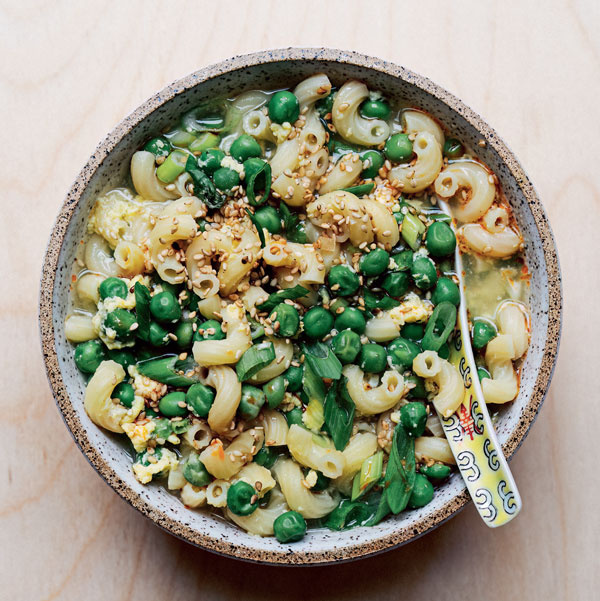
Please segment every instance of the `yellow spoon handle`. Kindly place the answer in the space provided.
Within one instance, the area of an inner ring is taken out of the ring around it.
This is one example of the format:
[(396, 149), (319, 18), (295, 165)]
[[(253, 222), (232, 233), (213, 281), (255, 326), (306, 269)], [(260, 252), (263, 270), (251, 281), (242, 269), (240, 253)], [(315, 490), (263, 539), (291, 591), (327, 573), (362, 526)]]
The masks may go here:
[[(479, 379), (471, 345), (467, 312), (462, 260), (458, 245), (455, 252), (455, 265), (458, 278), (461, 299), (458, 311), (458, 330), (449, 344), (450, 348), (449, 360), (459, 371), (463, 378), (465, 389), (465, 396), (462, 404), (450, 417), (445, 418), (438, 413), (448, 441), (468, 490), (483, 521), (490, 527), (494, 528), (508, 523), (519, 513), (522, 503), (516, 484), (500, 445), (487, 409)], [(451, 215), (448, 205), (440, 200), (439, 205), (441, 209)]]

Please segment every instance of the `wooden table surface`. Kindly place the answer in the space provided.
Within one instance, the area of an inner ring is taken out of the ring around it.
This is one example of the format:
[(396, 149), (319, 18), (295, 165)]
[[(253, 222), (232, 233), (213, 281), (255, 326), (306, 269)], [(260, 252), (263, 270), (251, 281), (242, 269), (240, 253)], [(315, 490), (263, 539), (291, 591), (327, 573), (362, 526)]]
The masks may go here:
[[(591, 376), (600, 362), (598, 317), (600, 205), (599, 183), (600, 3), (590, 0), (414, 2), (284, 1), (160, 2), (153, 0), (88, 2), (0, 1), (0, 96), (4, 142), (0, 144), (0, 179), (2, 183), (0, 353), (4, 387), (0, 400), (1, 485), (0, 490), (0, 598), (13, 601), (51, 599), (117, 600), (312, 599), (470, 599), (577, 600), (598, 599), (600, 587), (600, 525), (597, 444), (600, 396)], [(290, 45), (352, 49), (394, 61), (425, 75), (456, 94), (492, 124), (522, 160), (545, 205), (558, 243), (564, 280), (565, 310), (561, 351), (554, 379), (538, 421), (512, 463), (525, 505), (519, 519), (497, 531), (487, 530), (471, 505), (448, 524), (405, 547), (368, 560), (340, 566), (308, 569), (258, 567), (211, 555), (166, 535), (116, 496), (93, 471), (70, 438), (52, 399), (42, 364), (37, 325), (38, 282), (43, 254), (53, 220), (71, 183), (99, 140), (126, 114), (161, 87), (191, 71), (235, 54)]]

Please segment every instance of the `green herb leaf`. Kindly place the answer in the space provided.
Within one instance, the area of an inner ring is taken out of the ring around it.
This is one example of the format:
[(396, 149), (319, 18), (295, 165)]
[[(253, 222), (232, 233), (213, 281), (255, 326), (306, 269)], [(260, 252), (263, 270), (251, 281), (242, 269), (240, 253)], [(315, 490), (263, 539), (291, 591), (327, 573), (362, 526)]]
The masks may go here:
[(236, 371), (239, 381), (242, 382), (250, 378), (272, 362), (276, 357), (273, 342), (263, 342), (252, 346), (242, 354), (236, 366)]
[(307, 236), (306, 236), (304, 223), (300, 221), (298, 215), (291, 212), (285, 203), (281, 202), (279, 207), (279, 211), (283, 222), (283, 228), (286, 239), (292, 242), (303, 244), (307, 242)]
[(199, 168), (197, 158), (190, 154), (187, 160), (185, 170), (190, 174), (194, 188), (194, 195), (204, 202), (208, 208), (215, 209), (221, 208), (226, 203), (226, 197), (217, 190), (214, 184), (205, 172)]
[(287, 299), (295, 300), (309, 294), (309, 290), (302, 286), (298, 285), (291, 288), (278, 291), (269, 295), (268, 299), (264, 303), (257, 305), (258, 311), (266, 311), (270, 312), (277, 305)]
[(390, 509), (395, 515), (406, 508), (414, 484), (416, 471), (415, 466), (414, 439), (408, 435), (400, 423), (395, 428), (389, 460), (387, 466), (383, 487), (385, 496)]
[(342, 365), (329, 346), (321, 342), (314, 342), (314, 343), (302, 345), (303, 351), (305, 355), (305, 360), (318, 377), (339, 380), (342, 374)]
[(325, 520), (324, 525), (329, 529), (338, 531), (345, 530), (358, 526), (367, 525), (373, 518), (377, 510), (378, 506), (377, 498), (374, 497), (363, 502), (353, 502), (348, 499), (343, 499), (340, 503), (337, 508), (333, 510)]
[(321, 378), (317, 376), (306, 361), (304, 365), (302, 385), (307, 400), (306, 404), (307, 408), (303, 415), (303, 423), (310, 429), (318, 432), (324, 424), (324, 404), (326, 393), (326, 388)]
[(359, 185), (346, 188), (342, 188), (342, 190), (353, 194), (358, 197), (370, 194), (373, 190), (376, 184), (372, 183), (368, 183), (366, 184)]
[(189, 429), (190, 422), (187, 418), (182, 420), (178, 421), (171, 420), (171, 425), (172, 429), (175, 434), (181, 434), (185, 432)]
[(253, 213), (246, 207), (246, 212), (256, 229), (259, 237), (262, 249), (266, 246), (266, 242), (262, 226), (258, 221)]
[(148, 341), (149, 339), (149, 331), (151, 318), (149, 304), (150, 306), (151, 294), (147, 287), (136, 281), (134, 288), (134, 292), (136, 304), (135, 310), (136, 312), (136, 319), (138, 324), (137, 335), (141, 340)]
[(199, 381), (199, 375), (194, 370), (196, 364), (191, 356), (182, 361), (178, 359), (178, 355), (168, 355), (163, 357), (141, 361), (136, 364), (136, 368), (140, 374), (158, 382), (177, 387), (187, 387)]
[(332, 385), (327, 393), (324, 404), (324, 410), (325, 428), (330, 435), (334, 443), (336, 449), (342, 451), (348, 443), (352, 430), (355, 411), (355, 406), (346, 389), (346, 378), (340, 381), (338, 386)]

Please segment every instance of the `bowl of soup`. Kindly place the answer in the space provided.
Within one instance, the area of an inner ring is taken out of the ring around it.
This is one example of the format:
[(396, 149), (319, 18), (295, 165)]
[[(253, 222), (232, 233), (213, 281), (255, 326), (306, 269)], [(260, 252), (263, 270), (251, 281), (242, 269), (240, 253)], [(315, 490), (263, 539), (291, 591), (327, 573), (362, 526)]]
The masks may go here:
[[(326, 49), (284, 49), (237, 57), (193, 73), (160, 91), (123, 120), (96, 149), (70, 189), (53, 228), (43, 267), (40, 302), (40, 327), (47, 372), (56, 402), (74, 439), (96, 471), (125, 500), (171, 534), (211, 551), (260, 563), (319, 564), (365, 557), (405, 543), (446, 521), (470, 501), (438, 417), (455, 411), (463, 399), (448, 383), (458, 372), (452, 361), (460, 280), (464, 280), (471, 338), (479, 380), (505, 454), (510, 459), (526, 436), (548, 389), (558, 350), (562, 301), (557, 252), (543, 207), (519, 162), (493, 129), (458, 99), (425, 78), (393, 64), (356, 53)], [(454, 270), (455, 248), (461, 250), (464, 272)]]

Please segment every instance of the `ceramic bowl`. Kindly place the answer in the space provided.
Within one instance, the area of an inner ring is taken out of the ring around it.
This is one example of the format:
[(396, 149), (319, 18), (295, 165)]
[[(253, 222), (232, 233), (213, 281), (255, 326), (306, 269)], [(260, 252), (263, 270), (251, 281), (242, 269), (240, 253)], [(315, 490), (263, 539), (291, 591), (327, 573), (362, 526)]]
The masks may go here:
[[(522, 371), (521, 388), (517, 400), (502, 410), (497, 423), (498, 437), (508, 458), (516, 452), (533, 422), (547, 392), (558, 350), (562, 303), (560, 272), (555, 244), (542, 203), (517, 159), (491, 127), (457, 98), (425, 78), (394, 64), (356, 53), (330, 49), (299, 49), (289, 48), (236, 57), (195, 72), (160, 91), (123, 120), (95, 150), (71, 187), (53, 228), (43, 266), (40, 302), (40, 329), (47, 374), (59, 409), (78, 446), (101, 477), (125, 500), (168, 532), (207, 550), (242, 559), (275, 564), (323, 564), (368, 556), (401, 545), (431, 530), (458, 512), (470, 501), (460, 475), (455, 474), (437, 492), (432, 502), (424, 508), (405, 512), (374, 527), (353, 529), (346, 532), (312, 531), (300, 542), (285, 546), (272, 538), (257, 538), (210, 514), (186, 509), (179, 500), (159, 486), (141, 486), (132, 475), (130, 455), (120, 441), (92, 423), (83, 409), (84, 379), (74, 365), (72, 348), (63, 335), (71, 271), (77, 248), (85, 230), (85, 220), (97, 194), (120, 182), (129, 168), (130, 155), (146, 140), (203, 100), (216, 96), (232, 96), (250, 89), (288, 87), (317, 72), (326, 72), (335, 85), (353, 77), (364, 81), (372, 89), (381, 90), (387, 97), (423, 108), (446, 124), (452, 135), (477, 148), (481, 158), (496, 173), (510, 201), (526, 242), (526, 257), (531, 273), (532, 341)], [(477, 147), (480, 140), (485, 140), (485, 147)]]

